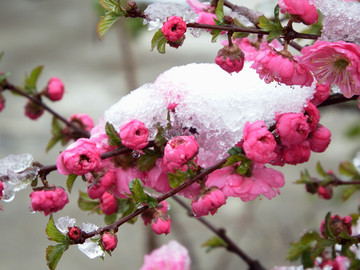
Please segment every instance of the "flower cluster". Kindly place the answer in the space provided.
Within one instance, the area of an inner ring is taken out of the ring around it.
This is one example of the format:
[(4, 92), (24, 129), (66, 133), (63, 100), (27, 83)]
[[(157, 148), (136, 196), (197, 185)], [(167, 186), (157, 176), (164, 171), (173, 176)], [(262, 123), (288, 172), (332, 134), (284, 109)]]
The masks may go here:
[(31, 204), (32, 209), (35, 211), (39, 211), (44, 212), (45, 215), (48, 215), (58, 211), (64, 208), (64, 207), (69, 201), (68, 197), (64, 189), (60, 187), (56, 187), (58, 188), (53, 189), (34, 191), (30, 194)]

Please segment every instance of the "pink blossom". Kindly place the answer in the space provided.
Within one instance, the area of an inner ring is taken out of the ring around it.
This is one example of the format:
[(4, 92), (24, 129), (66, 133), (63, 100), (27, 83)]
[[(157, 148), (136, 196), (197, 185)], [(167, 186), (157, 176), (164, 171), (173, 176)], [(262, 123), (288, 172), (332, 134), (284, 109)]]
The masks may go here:
[(0, 181), (0, 199), (2, 199), (4, 188), (2, 181)]
[(60, 79), (56, 77), (51, 77), (48, 82), (46, 92), (46, 96), (52, 101), (58, 101), (62, 99), (64, 92), (64, 86), (61, 80), (62, 79)]
[(190, 7), (194, 12), (199, 13), (205, 11), (207, 11), (210, 7), (210, 6), (204, 3), (200, 2), (197, 0), (187, 0), (186, 3), (187, 3), (191, 6)]
[(164, 22), (161, 31), (164, 35), (166, 39), (167, 40), (171, 42), (177, 42), (184, 37), (184, 33), (185, 33), (187, 28), (186, 23), (181, 17), (175, 16), (171, 16), (169, 17), (168, 17), (166, 22)]
[[(254, 61), (260, 51), (254, 46), (252, 44), (249, 38), (245, 37), (246, 38), (239, 38), (232, 41), (237, 44), (242, 51), (243, 51), (245, 60), (250, 61)], [(228, 44), (227, 40), (223, 45)]]
[(120, 135), (123, 145), (131, 149), (135, 150), (139, 150), (144, 148), (148, 143), (149, 132), (144, 123), (135, 119), (123, 124), (120, 128)]
[(115, 197), (110, 193), (109, 192), (105, 192), (102, 196), (100, 200), (100, 205), (102, 212), (106, 215), (110, 215), (114, 214), (117, 210), (118, 206), (117, 205), (117, 201)]
[(135, 167), (131, 167), (124, 169), (126, 168), (117, 167), (116, 170), (116, 181), (114, 187), (112, 191), (114, 195), (120, 198), (127, 198), (127, 195), (124, 194), (126, 193), (130, 194), (129, 183), (136, 178), (143, 179), (145, 178), (145, 173), (140, 171)]
[[(215, 21), (213, 20), (217, 19), (216, 15), (214, 13), (208, 12), (200, 12), (199, 11), (198, 16), (196, 20), (196, 23), (212, 25), (215, 25)], [(224, 31), (220, 34), (224, 34), (226, 32)]]
[[(329, 224), (330, 229), (331, 233), (335, 236), (337, 236), (342, 232), (344, 232), (351, 236), (352, 232), (352, 217), (350, 216), (346, 216), (342, 218), (338, 215), (332, 215)], [(325, 234), (325, 219), (321, 221), (320, 229), (321, 233), (324, 238), (327, 238)]]
[(333, 192), (333, 188), (332, 190), (331, 186), (327, 185), (325, 186), (319, 186), (317, 191), (318, 195), (320, 198), (328, 200), (332, 198)]
[(322, 84), (318, 83), (316, 86), (316, 91), (314, 95), (312, 100), (311, 101), (314, 105), (318, 106), (319, 105), (323, 102), (329, 97), (330, 93), (330, 88), (328, 83)]
[(320, 119), (320, 115), (319, 111), (315, 105), (313, 103), (309, 102), (305, 108), (305, 115), (307, 115), (307, 122), (309, 126), (310, 132), (316, 129)]
[(171, 220), (169, 215), (165, 214), (162, 214), (152, 219), (151, 226), (153, 230), (156, 234), (163, 234), (168, 235), (166, 234), (170, 233), (171, 224)]
[(106, 251), (112, 251), (116, 248), (118, 240), (116, 234), (108, 232), (105, 232), (101, 237), (101, 243), (103, 247)]
[(56, 187), (58, 188), (46, 190), (34, 191), (30, 194), (31, 204), (32, 209), (35, 211), (40, 211), (44, 212), (45, 216), (51, 214), (60, 210), (64, 208), (64, 207), (69, 201), (67, 194), (63, 188), (59, 187)]
[(4, 109), (5, 105), (5, 100), (4, 96), (0, 93), (0, 112)]
[(95, 170), (99, 167), (101, 163), (101, 159), (99, 151), (96, 147), (96, 144), (89, 139), (81, 138), (76, 141), (69, 146), (66, 150), (61, 153), (57, 159), (56, 163), (57, 169), (59, 174), (67, 175), (71, 174), (82, 175)]
[(171, 171), (178, 169), (196, 155), (199, 147), (196, 141), (194, 136), (180, 136), (172, 138), (168, 141), (165, 147), (164, 151), (163, 162), (167, 167)]
[(78, 126), (83, 129), (89, 133), (94, 126), (94, 123), (92, 119), (89, 115), (80, 113), (76, 113), (78, 114), (74, 114), (69, 117), (69, 121), (76, 125), (80, 125)]
[(146, 176), (144, 179), (144, 186), (149, 187), (153, 189), (158, 192), (164, 193), (169, 191), (172, 189), (169, 184), (169, 180), (168, 179), (167, 174), (169, 170), (166, 165), (163, 164), (163, 160), (160, 158), (156, 160), (156, 164), (150, 171), (146, 172)]
[(172, 112), (175, 112), (175, 108), (177, 107), (178, 103), (172, 102), (168, 104), (168, 110)]
[(275, 158), (276, 158), (276, 154), (274, 152), (276, 144), (274, 137), (270, 131), (268, 130), (266, 125), (264, 121), (257, 121), (251, 124), (248, 121), (245, 125), (243, 131), (243, 149), (247, 157), (255, 162), (264, 164), (269, 162)]
[(86, 174), (85, 176), (87, 180), (89, 183), (87, 191), (88, 194), (91, 199), (96, 199), (101, 198), (104, 193), (108, 189), (115, 183), (116, 177), (115, 171), (111, 169), (104, 174), (102, 173), (98, 173), (98, 177), (95, 178), (91, 173)]
[(297, 19), (305, 24), (310, 25), (318, 21), (318, 15), (316, 8), (312, 3), (311, 5), (309, 0), (278, 0), (278, 5), (279, 3), (280, 10), (282, 13), (286, 13), (286, 12), (293, 15), (293, 19)]
[(304, 142), (308, 136), (310, 130), (309, 125), (307, 122), (307, 117), (300, 113), (284, 113), (277, 117), (276, 131), (280, 137), (281, 141), (284, 146), (288, 146), (296, 144), (300, 144)]
[(316, 41), (313, 45), (305, 47), (301, 51), (302, 56), (299, 59), (300, 64), (301, 63), (311, 70), (319, 83), (324, 83), (335, 84), (339, 86), (341, 91), (345, 97), (349, 98), (355, 95), (360, 95), (360, 47), (353, 43), (347, 43), (343, 41), (339, 41), (331, 43), (326, 41)]
[(145, 255), (144, 259), (144, 263), (140, 269), (141, 270), (160, 270), (158, 269), (167, 270), (190, 270), (190, 266), (191, 262), (188, 250), (177, 242), (172, 240), (168, 244), (164, 245), (157, 249), (153, 251), (148, 255)]
[[(325, 260), (320, 264), (320, 268), (322, 269), (341, 270), (348, 270), (350, 265), (350, 261), (349, 258), (342, 256), (338, 256), (334, 259), (329, 259)], [(332, 268), (329, 268), (330, 267)]]
[(244, 54), (238, 46), (237, 44), (233, 44), (232, 46), (225, 46), (221, 49), (219, 50), (216, 58), (215, 59), (215, 63), (220, 66), (223, 70), (227, 71), (228, 73), (237, 72), (237, 73), (241, 71), (244, 65)]
[(25, 115), (29, 118), (33, 120), (35, 120), (42, 116), (42, 115), (44, 112), (44, 111), (43, 107), (40, 106), (29, 100), (26, 104), (25, 107)]
[(318, 125), (317, 129), (309, 134), (309, 137), (310, 147), (312, 151), (320, 153), (325, 151), (330, 143), (331, 141), (331, 132), (325, 127), (321, 125)]
[(226, 203), (226, 198), (223, 193), (223, 192), (218, 189), (217, 187), (213, 187), (202, 192), (191, 202), (192, 210), (195, 216), (198, 217), (202, 216), (207, 215), (210, 213), (213, 215), (216, 213), (217, 209)]
[(310, 86), (313, 81), (313, 77), (309, 70), (305, 66), (300, 64), (296, 61), (276, 51), (271, 49), (267, 49), (260, 52), (255, 59), (251, 67), (255, 69), (259, 75), (266, 83), (270, 83), (274, 80), (278, 82), (283, 83), (287, 85), (293, 85)]
[(157, 216), (167, 214), (168, 210), (169, 207), (167, 202), (165, 201), (163, 201), (157, 205), (156, 208), (150, 208), (143, 212), (141, 216), (143, 220), (145, 226), (149, 224), (153, 221), (154, 217)]
[(301, 163), (307, 162), (309, 159), (311, 154), (310, 145), (309, 141), (304, 141), (303, 143), (295, 144), (285, 147), (282, 153), (284, 162), (288, 164), (295, 165)]
[(117, 149), (117, 146), (109, 145), (109, 138), (106, 133), (96, 133), (90, 137), (90, 140), (96, 144), (96, 148), (98, 149), (101, 154), (107, 152), (112, 151)]

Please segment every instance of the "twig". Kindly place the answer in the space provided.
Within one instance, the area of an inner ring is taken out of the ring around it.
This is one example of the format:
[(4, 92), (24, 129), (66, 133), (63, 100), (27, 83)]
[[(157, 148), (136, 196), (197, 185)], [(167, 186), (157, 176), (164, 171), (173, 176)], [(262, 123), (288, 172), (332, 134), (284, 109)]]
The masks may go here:
[(227, 250), (236, 254), (248, 264), (249, 268), (249, 270), (265, 270), (265, 269), (260, 263), (258, 260), (253, 260), (228, 237), (225, 230), (221, 228), (217, 228), (204, 218), (202, 217), (195, 217), (190, 207), (181, 199), (177, 196), (176, 195), (172, 197), (178, 204), (179, 204), (184, 208), (186, 209), (189, 216), (194, 218), (197, 220), (217, 235), (223, 240), (227, 243)]
[(25, 97), (30, 100), (34, 103), (42, 107), (51, 114), (58, 119), (68, 126), (70, 127), (83, 137), (89, 138), (90, 134), (84, 130), (78, 127), (69, 121), (53, 110), (41, 101), (29, 95), (17, 87), (10, 83), (6, 81), (6, 82), (3, 87), (4, 91), (6, 89), (17, 93)]
[(353, 100), (357, 100), (359, 97), (359, 95), (355, 95), (350, 98), (346, 98), (346, 97), (339, 93), (338, 94), (334, 94), (330, 96), (329, 97), (329, 98), (319, 105), (318, 106), (318, 107), (322, 107), (332, 105), (343, 103)]

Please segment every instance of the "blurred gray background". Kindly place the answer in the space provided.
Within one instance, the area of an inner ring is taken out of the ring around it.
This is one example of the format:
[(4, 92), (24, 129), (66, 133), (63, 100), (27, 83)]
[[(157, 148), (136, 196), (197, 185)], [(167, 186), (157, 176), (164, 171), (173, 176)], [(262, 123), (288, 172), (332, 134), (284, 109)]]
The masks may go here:
[[(37, 65), (44, 65), (45, 68), (37, 86), (42, 89), (50, 76), (60, 77), (65, 84), (66, 94), (61, 102), (51, 103), (52, 107), (66, 117), (74, 113), (88, 113), (96, 122), (106, 109), (129, 91), (147, 82), (152, 82), (162, 72), (173, 66), (196, 62), (213, 62), (217, 52), (222, 46), (218, 43), (210, 43), (210, 36), (205, 32), (198, 40), (188, 34), (183, 46), (177, 50), (168, 47), (165, 55), (150, 51), (150, 42), (154, 32), (143, 31), (133, 38), (125, 22), (121, 21), (112, 28), (103, 41), (98, 41), (95, 30), (99, 17), (93, 1), (89, 0), (72, 1), (68, 0), (0, 0), (0, 48), (5, 54), (0, 64), (0, 72), (11, 72), (10, 82), (22, 85), (24, 75)], [(316, 162), (321, 159), (325, 168), (337, 171), (338, 161), (351, 159), (360, 146), (359, 141), (346, 139), (343, 135), (348, 127), (360, 121), (357, 110), (332, 109), (322, 111), (321, 123), (331, 129), (333, 142), (324, 154), (312, 154), (311, 162), (303, 166), (280, 168), (286, 177), (287, 185), (281, 189), (282, 194), (269, 201), (265, 198), (246, 203), (234, 198), (228, 200), (228, 204), (220, 209), (216, 215), (207, 218), (216, 225), (225, 227), (233, 240), (253, 258), (257, 258), (269, 269), (275, 265), (291, 264), (285, 261), (286, 253), (290, 241), (298, 240), (301, 234), (308, 228), (318, 229), (320, 223), (327, 211), (343, 215), (356, 211), (358, 203), (357, 198), (342, 204), (336, 191), (333, 201), (325, 201), (306, 194), (304, 187), (292, 184), (300, 175), (301, 170), (307, 167), (313, 172)], [(17, 193), (15, 200), (9, 203), (2, 202), (3, 210), (0, 214), (0, 269), (46, 269), (45, 250), (47, 246), (54, 243), (47, 240), (44, 230), (48, 219), (40, 213), (33, 214), (28, 210), (30, 189)], [(0, 159), (9, 154), (30, 153), (43, 164), (53, 164), (62, 147), (58, 146), (46, 154), (44, 150), (50, 137), (51, 116), (47, 113), (35, 122), (24, 117), (24, 99), (5, 92), (6, 108), (0, 114)], [(106, 256), (105, 261), (98, 259), (90, 260), (74, 246), (70, 247), (58, 264), (57, 269), (137, 269), (142, 265), (144, 253), (148, 253), (148, 243), (153, 233), (139, 221), (135, 225), (125, 224), (118, 232), (119, 244), (112, 257)], [(169, 200), (173, 224), (171, 233), (167, 236), (156, 236), (156, 240), (159, 245), (174, 238), (190, 249), (193, 262), (192, 269), (247, 269), (246, 265), (237, 257), (221, 249), (215, 250), (209, 255), (200, 246), (213, 235), (194, 219), (189, 219), (174, 201)], [(61, 213), (55, 213), (54, 219), (68, 215), (77, 219), (78, 223), (91, 222), (99, 226), (104, 226), (102, 217), (86, 214), (77, 208), (77, 190), (85, 188), (77, 181), (70, 196), (70, 202)], [(274, 1), (251, 1), (251, 6), (271, 11)], [(49, 178), (52, 183), (65, 184), (66, 178), (52, 173)], [(249, 1), (233, 1), (233, 3), (249, 5)]]

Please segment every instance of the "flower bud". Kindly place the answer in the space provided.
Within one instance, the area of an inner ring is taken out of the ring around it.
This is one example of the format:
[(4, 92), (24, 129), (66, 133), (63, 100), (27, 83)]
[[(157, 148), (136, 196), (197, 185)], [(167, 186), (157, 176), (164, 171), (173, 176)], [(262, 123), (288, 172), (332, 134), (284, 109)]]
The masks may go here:
[(156, 234), (163, 234), (163, 232), (166, 236), (170, 231), (171, 225), (171, 221), (170, 216), (166, 214), (163, 214), (156, 217), (152, 220), (151, 226), (153, 230)]
[(80, 113), (78, 113), (70, 116), (68, 120), (72, 123), (79, 126), (80, 128), (86, 130), (84, 131), (90, 132), (93, 127), (94, 127), (94, 123), (92, 119), (89, 115)]
[(112, 251), (116, 248), (118, 240), (116, 234), (108, 232), (104, 232), (106, 233), (102, 234), (101, 241), (101, 243), (103, 247), (106, 251)]
[(0, 199), (2, 199), (4, 187), (2, 181), (0, 181)]
[(174, 43), (176, 42), (183, 41), (184, 37), (184, 33), (186, 32), (187, 28), (186, 23), (181, 17), (175, 16), (171, 16), (169, 17), (168, 17), (166, 22), (164, 22), (161, 31), (164, 35), (167, 41)]
[(311, 101), (313, 104), (317, 106), (318, 105), (325, 101), (329, 96), (330, 94), (330, 88), (328, 83), (324, 84), (319, 84), (319, 82), (316, 86), (316, 91)]
[(216, 58), (215, 59), (215, 63), (220, 66), (223, 70), (227, 71), (228, 73), (237, 72), (237, 73), (241, 71), (244, 65), (244, 54), (241, 50), (237, 44), (232, 44), (232, 46), (225, 46), (220, 50), (219, 51)]
[(317, 192), (319, 197), (327, 200), (332, 198), (333, 192), (333, 190), (331, 186), (329, 185), (325, 185), (327, 186), (319, 186)]
[(144, 123), (135, 119), (123, 124), (120, 128), (120, 135), (123, 145), (131, 149), (136, 150), (140, 150), (147, 146), (148, 142), (149, 132)]
[(309, 137), (310, 147), (312, 151), (320, 153), (325, 151), (330, 143), (331, 141), (331, 132), (325, 127), (319, 124), (316, 130), (315, 130), (309, 134)]
[[(352, 233), (352, 220), (351, 216), (346, 216), (342, 218), (340, 216), (336, 215), (332, 215), (329, 224), (330, 230), (334, 236), (339, 236), (340, 233), (343, 232), (347, 233), (349, 235), (353, 234)], [(328, 237), (325, 234), (325, 219), (324, 219), (321, 224), (320, 229), (321, 233), (325, 239), (326, 238)]]
[(64, 86), (62, 82), (59, 78), (55, 77), (53, 77), (49, 79), (46, 90), (45, 91), (45, 95), (52, 101), (58, 101), (62, 99), (64, 92)]
[(56, 187), (58, 188), (47, 190), (34, 191), (30, 194), (31, 202), (31, 206), (34, 211), (40, 211), (44, 212), (45, 215), (48, 215), (58, 211), (62, 209), (69, 201), (67, 194), (63, 188), (59, 187)]
[(40, 106), (29, 100), (25, 106), (25, 115), (31, 119), (34, 120), (38, 119), (44, 112), (44, 111), (43, 107)]
[(70, 239), (76, 242), (80, 237), (81, 237), (82, 233), (81, 229), (77, 227), (71, 227), (69, 230), (68, 235)]
[(111, 194), (107, 192), (105, 192), (101, 198), (100, 200), (100, 204), (102, 212), (106, 215), (110, 215), (114, 214), (117, 210), (118, 206), (117, 205), (117, 201), (115, 197)]
[(0, 95), (0, 112), (4, 109), (5, 105), (5, 99), (1, 93)]
[(201, 192), (191, 203), (192, 208), (193, 212), (196, 217), (200, 217), (206, 215), (210, 213), (213, 215), (216, 213), (217, 209), (226, 203), (226, 198), (222, 191), (215, 187), (211, 188)]

